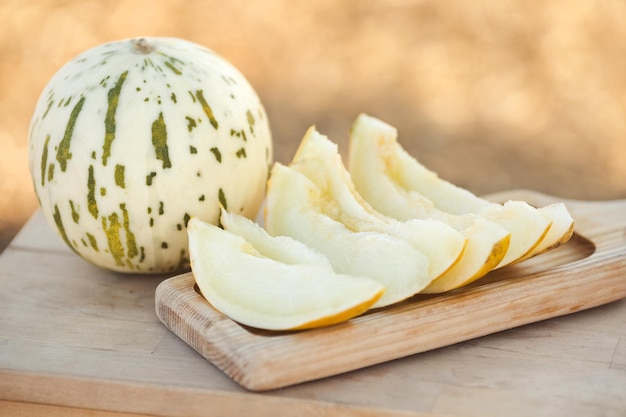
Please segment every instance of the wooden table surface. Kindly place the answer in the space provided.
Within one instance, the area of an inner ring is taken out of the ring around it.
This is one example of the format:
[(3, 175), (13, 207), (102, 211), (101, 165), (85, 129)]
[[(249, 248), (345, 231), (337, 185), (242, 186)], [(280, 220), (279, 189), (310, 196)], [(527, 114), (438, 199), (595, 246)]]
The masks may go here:
[(323, 380), (260, 394), (244, 391), (159, 323), (154, 310), (154, 290), (165, 277), (126, 277), (102, 271), (79, 260), (53, 233), (38, 213), (23, 227), (37, 204), (27, 166), (28, 127), (37, 97), (56, 69), (80, 52), (103, 42), (144, 35), (177, 36), (208, 46), (231, 61), (248, 77), (264, 101), (273, 130), (277, 161), (288, 163), (307, 127), (314, 125), (345, 149), (347, 131), (357, 113), (366, 112), (398, 127), (402, 143), (414, 155), (444, 177), (479, 194), (522, 187), (573, 198), (596, 199), (625, 198), (626, 106), (625, 60), (626, 2), (590, 2), (586, 0), (560, 0), (534, 4), (531, 13), (523, 2), (482, 1), (479, 8), (472, 2), (413, 1), (359, 2), (266, 0), (262, 2), (201, 0), (38, 1), (3, 0), (0, 7), (0, 151), (0, 416), (233, 415), (382, 415), (386, 413), (467, 416), (626, 416), (626, 300)]
[(125, 276), (101, 270), (84, 262), (65, 247), (37, 211), (0, 257), (0, 415), (103, 416), (216, 416), (343, 415), (366, 416), (396, 415), (433, 416), (626, 416), (626, 299), (581, 312), (559, 317), (329, 378), (256, 394), (239, 386), (173, 334), (158, 319), (155, 313), (155, 288), (166, 276)]

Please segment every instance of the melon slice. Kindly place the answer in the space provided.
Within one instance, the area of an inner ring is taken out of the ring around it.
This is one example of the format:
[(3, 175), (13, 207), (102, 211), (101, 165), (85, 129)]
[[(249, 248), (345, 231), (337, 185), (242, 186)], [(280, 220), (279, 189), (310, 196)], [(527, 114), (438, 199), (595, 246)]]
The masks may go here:
[[(233, 320), (245, 325), (266, 330), (292, 330), (313, 328), (339, 323), (366, 312), (384, 293), (384, 286), (371, 279), (339, 274), (334, 272), (321, 256), (299, 242), (292, 239), (270, 237), (258, 224), (228, 215), (222, 218), (223, 224), (232, 226), (239, 234), (202, 221), (194, 217), (188, 223), (190, 256), (193, 275), (202, 294), (213, 307)], [(254, 244), (242, 237), (247, 236)]]
[(339, 211), (335, 216), (351, 230), (365, 232), (369, 231), (389, 234), (407, 241), (429, 259), (429, 279), (434, 280), (454, 266), (461, 258), (465, 250), (466, 240), (462, 234), (447, 224), (436, 219), (412, 219), (401, 221), (377, 212), (357, 192), (348, 172), (344, 166), (337, 145), (312, 127), (307, 131), (293, 160), (290, 167), (306, 176), (330, 199), (336, 202)]
[(383, 295), (373, 306), (382, 307), (407, 299), (420, 291), (430, 282), (427, 257), (405, 240), (388, 234), (374, 231), (357, 231), (350, 228), (340, 221), (341, 209), (335, 200), (325, 193), (304, 175), (289, 167), (275, 162), (268, 184), (265, 212), (265, 228), (273, 236), (288, 236), (303, 243), (326, 256), (337, 273), (369, 277), (381, 283), (386, 289)]
[[(554, 221), (551, 216), (552, 211), (534, 208), (524, 201), (508, 201), (503, 204), (488, 201), (477, 196), (465, 189), (440, 178), (436, 173), (428, 169), (417, 160), (406, 152), (398, 142), (396, 129), (381, 120), (365, 115), (360, 115), (353, 124), (350, 134), (349, 169), (357, 191), (375, 208), (384, 213), (391, 204), (385, 201), (389, 192), (387, 188), (391, 183), (397, 198), (404, 201), (395, 216), (400, 218), (414, 216), (435, 216), (439, 218), (454, 216), (479, 216), (509, 231), (510, 241), (504, 257), (497, 263), (497, 268), (525, 259), (535, 253), (538, 247), (549, 247), (566, 238), (566, 231), (555, 231), (555, 238), (549, 233)], [(543, 241), (550, 236), (550, 241)]]

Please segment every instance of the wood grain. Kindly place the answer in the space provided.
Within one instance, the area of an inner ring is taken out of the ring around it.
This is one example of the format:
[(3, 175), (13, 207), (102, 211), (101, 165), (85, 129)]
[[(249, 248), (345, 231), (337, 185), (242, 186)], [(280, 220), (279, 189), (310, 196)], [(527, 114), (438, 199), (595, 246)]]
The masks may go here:
[[(159, 284), (172, 277), (122, 275), (97, 268), (78, 258), (48, 226), (40, 212), (35, 213), (0, 257), (0, 415), (135, 415), (197, 417), (280, 416), (388, 416), (525, 417), (530, 415), (548, 417), (626, 416), (626, 298), (594, 308), (538, 322), (321, 379), (258, 393), (242, 387), (163, 325), (155, 313), (155, 292)], [(623, 211), (626, 201), (587, 203), (566, 201), (578, 219), (578, 230), (591, 232), (558, 251), (524, 263), (522, 271), (509, 267), (487, 277), (480, 285), (511, 279), (526, 280), (549, 269), (556, 271), (572, 263), (592, 260), (590, 252), (620, 247), (626, 239)], [(354, 344), (350, 347), (361, 357), (385, 351), (385, 335), (371, 334), (377, 344), (375, 348)], [(505, 193), (493, 199), (531, 197), (539, 205), (554, 199), (525, 191)], [(625, 276), (620, 260), (611, 258), (616, 268), (602, 273)], [(212, 331), (222, 334), (230, 323), (216, 322)], [(623, 254), (616, 249), (614, 256), (624, 262)], [(426, 337), (412, 332), (407, 338)], [(265, 335), (269, 347), (275, 338)], [(621, 284), (611, 289), (620, 292)], [(282, 359), (276, 356), (274, 366)]]
[[(417, 296), (401, 304), (374, 311), (336, 326), (298, 332), (284, 333), (261, 331), (239, 325), (213, 309), (195, 289), (191, 273), (168, 279), (157, 287), (155, 300), (158, 317), (168, 328), (231, 378), (247, 389), (258, 391), (274, 389), (334, 375), (465, 341), (527, 324), (584, 310), (626, 297), (626, 246), (624, 236), (626, 201), (595, 203), (568, 200), (567, 204), (575, 220), (575, 236), (564, 246), (525, 262), (493, 272), (475, 284), (446, 294), (434, 296)], [(489, 196), (497, 201), (512, 198), (528, 201), (536, 205), (543, 205), (553, 201), (549, 197), (525, 191), (514, 193)]]

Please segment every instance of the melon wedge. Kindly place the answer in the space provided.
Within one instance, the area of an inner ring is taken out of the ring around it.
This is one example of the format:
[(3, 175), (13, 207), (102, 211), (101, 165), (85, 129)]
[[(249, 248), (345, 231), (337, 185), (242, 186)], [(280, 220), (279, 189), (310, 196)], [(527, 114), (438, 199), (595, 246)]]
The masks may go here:
[(429, 259), (429, 277), (431, 281), (439, 277), (454, 266), (461, 258), (465, 250), (466, 240), (462, 234), (447, 224), (436, 219), (412, 219), (401, 221), (377, 212), (358, 194), (348, 172), (344, 166), (336, 144), (311, 127), (306, 133), (289, 167), (303, 174), (316, 185), (325, 196), (335, 202), (339, 210), (335, 216), (348, 228), (355, 231), (385, 233), (406, 240)]
[(383, 233), (372, 231), (364, 232), (352, 230), (339, 220), (341, 211), (338, 204), (304, 175), (289, 167), (275, 162), (268, 183), (265, 212), (265, 227), (271, 236), (288, 236), (301, 242), (326, 256), (336, 272), (349, 275), (364, 276), (374, 279), (385, 287), (385, 292), (373, 307), (381, 307), (396, 303), (412, 296), (429, 284), (428, 259), (405, 240)]
[(511, 234), (505, 229), (494, 223), (480, 217), (475, 217), (469, 226), (460, 231), (467, 238), (468, 244), (461, 260), (448, 271), (434, 281), (420, 292), (427, 294), (446, 292), (466, 285), (479, 279), (497, 267), (506, 254), (509, 247)]
[[(299, 242), (282, 238), (275, 240), (263, 235), (264, 231), (253, 222), (241, 222), (230, 217), (223, 223), (230, 224), (238, 223), (236, 227), (243, 235), (251, 236), (260, 247), (256, 247), (240, 235), (194, 218), (188, 222), (189, 245), (192, 271), (196, 282), (203, 296), (215, 308), (233, 320), (245, 325), (266, 330), (297, 330), (331, 325), (348, 320), (368, 310), (383, 295), (384, 287), (375, 281), (367, 278), (337, 274), (325, 262), (318, 263), (315, 259), (320, 257)], [(272, 252), (280, 252), (277, 257), (267, 256), (268, 249)], [(282, 257), (282, 250), (289, 253)], [(286, 256), (288, 263), (282, 262)]]
[[(406, 205), (413, 206), (405, 211), (424, 216), (434, 212), (455, 215), (477, 215), (502, 227), (510, 232), (510, 241), (507, 251), (496, 267), (497, 268), (522, 260), (534, 253), (536, 249), (549, 234), (553, 221), (550, 216), (522, 201), (508, 201), (503, 204), (490, 202), (475, 195), (469, 191), (440, 178), (436, 173), (428, 169), (405, 151), (397, 141), (397, 132), (395, 128), (378, 119), (362, 114), (355, 120), (350, 133), (349, 167), (356, 189), (372, 206), (384, 213), (382, 208), (385, 192), (380, 185), (392, 183), (405, 196)], [(382, 176), (387, 178), (383, 183), (379, 178)]]
[(313, 250), (301, 242), (287, 236), (272, 236), (258, 224), (244, 216), (222, 210), (220, 217), (220, 223), (224, 229), (240, 236), (244, 239), (265, 256), (286, 264), (310, 264), (322, 266), (332, 271), (332, 268), (329, 259), (319, 252)]
[(545, 238), (529, 253), (519, 260), (524, 260), (551, 250), (567, 242), (573, 236), (574, 230), (574, 220), (564, 203), (560, 202), (551, 204), (538, 208), (539, 212), (552, 223), (552, 224)]
[(468, 241), (462, 257), (457, 264), (443, 274), (421, 292), (426, 293), (445, 292), (467, 284), (480, 278), (495, 268), (505, 256), (510, 243), (510, 231), (476, 214), (455, 215), (444, 212), (435, 207), (432, 202), (420, 194), (403, 188), (386, 173), (385, 159), (387, 155), (383, 153), (391, 148), (373, 140), (364, 140), (368, 137), (362, 135), (357, 137), (353, 135), (350, 143), (352, 159), (358, 154), (359, 159), (350, 161), (351, 166), (350, 175), (359, 194), (376, 210), (386, 215), (400, 220), (417, 219), (438, 219), (459, 231)]

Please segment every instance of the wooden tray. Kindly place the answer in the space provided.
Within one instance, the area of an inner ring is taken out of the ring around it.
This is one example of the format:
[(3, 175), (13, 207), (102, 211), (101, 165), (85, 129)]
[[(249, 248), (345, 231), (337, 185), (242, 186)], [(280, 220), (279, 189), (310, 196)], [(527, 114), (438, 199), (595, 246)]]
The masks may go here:
[(556, 201), (564, 201), (575, 220), (575, 234), (568, 243), (546, 254), (493, 272), (472, 285), (441, 295), (418, 295), (405, 302), (386, 308), (373, 311), (344, 323), (327, 328), (285, 333), (256, 330), (237, 324), (212, 308), (195, 288), (193, 276), (189, 273), (165, 280), (156, 289), (156, 312), (162, 323), (205, 358), (242, 386), (253, 391), (269, 390), (334, 375), (445, 346), (523, 325), (598, 306), (626, 297), (626, 200), (595, 202), (564, 200), (521, 189), (489, 196), (493, 201), (522, 200), (540, 206)]

